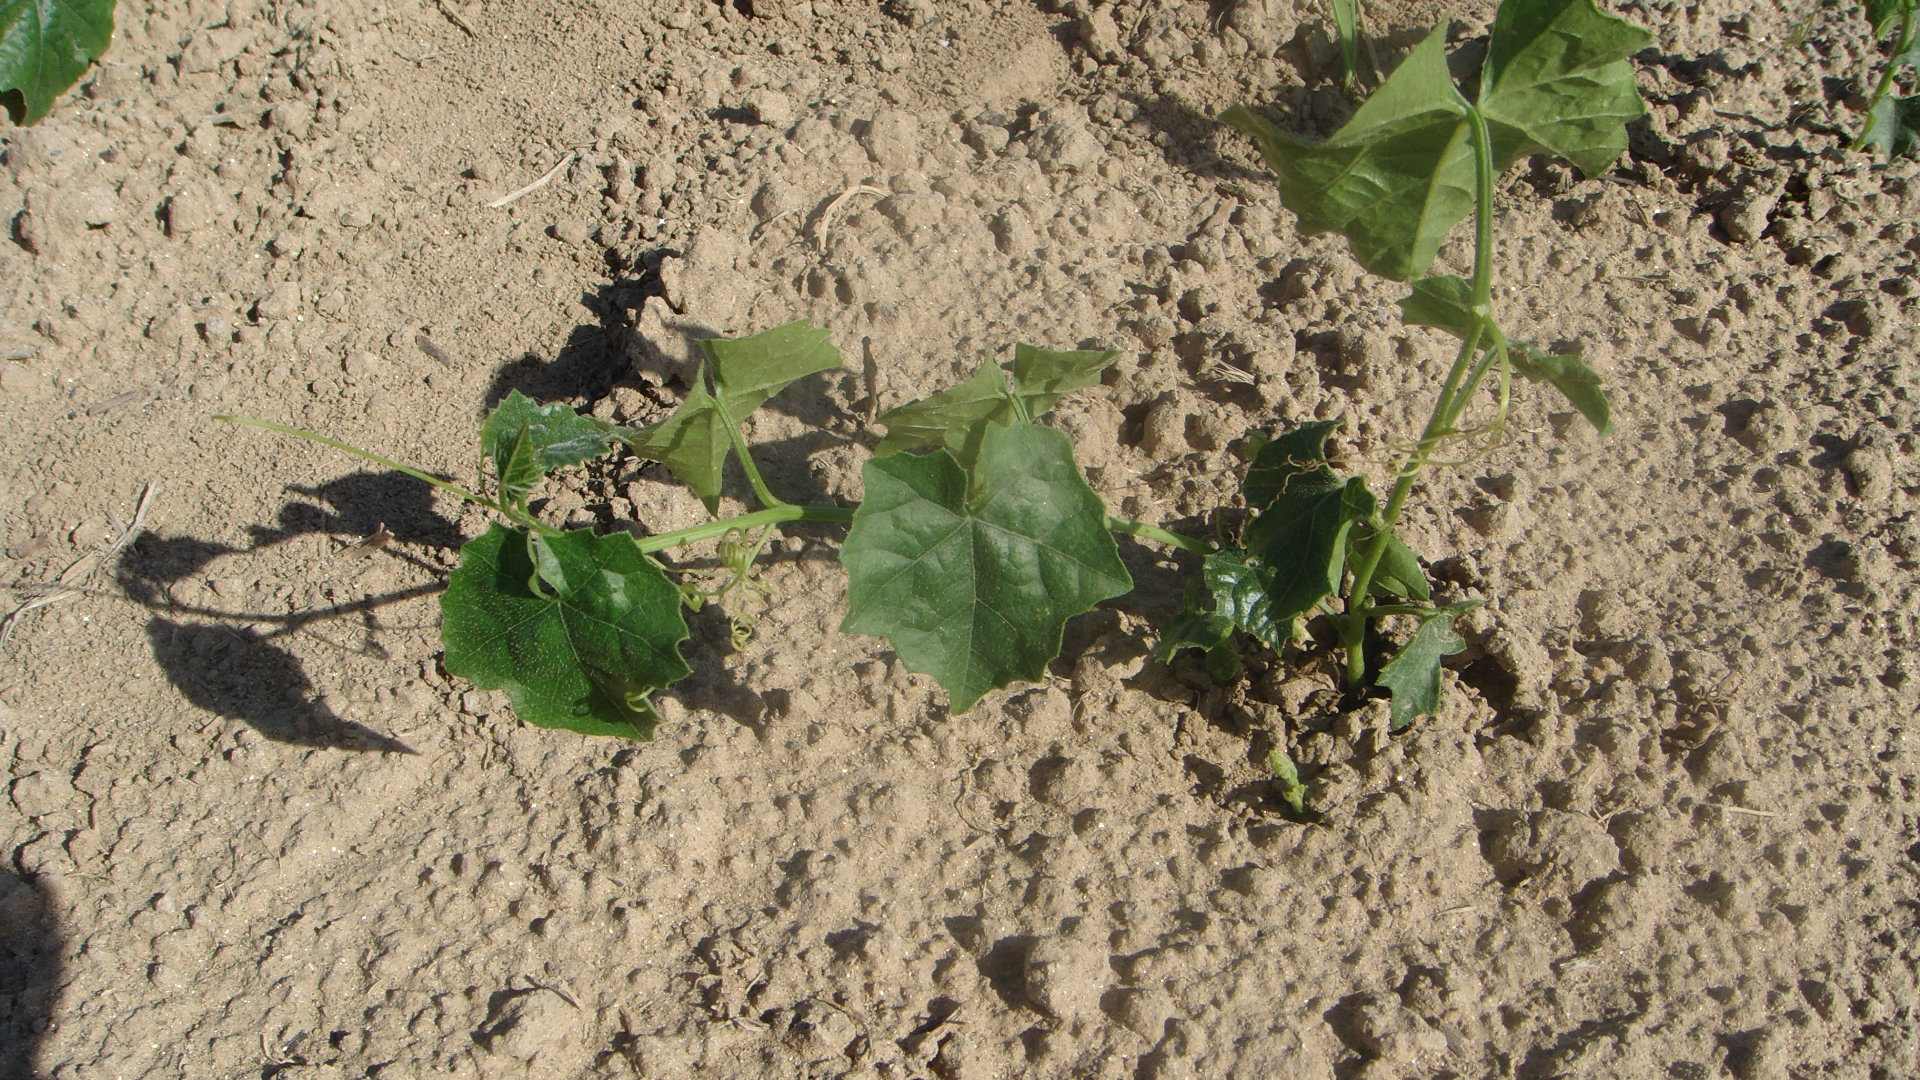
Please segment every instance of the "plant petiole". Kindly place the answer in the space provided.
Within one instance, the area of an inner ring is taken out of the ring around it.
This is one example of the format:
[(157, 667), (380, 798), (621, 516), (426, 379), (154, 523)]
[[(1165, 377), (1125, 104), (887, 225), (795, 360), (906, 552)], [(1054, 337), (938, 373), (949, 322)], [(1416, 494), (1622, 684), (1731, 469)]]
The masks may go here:
[(248, 426), (252, 426), (303, 439), (337, 449), (413, 477), (476, 505), (492, 510), (517, 524), (549, 534), (555, 531), (539, 523), (528, 515), (422, 470), (308, 430), (250, 417), (230, 414), (218, 414), (213, 419)]
[(1203, 541), (1183, 536), (1146, 523), (1108, 516), (1107, 527), (1112, 532), (1127, 534), (1153, 540), (1177, 549), (1204, 556), (1215, 554), (1218, 549)]
[(851, 522), (855, 511), (854, 507), (812, 506), (781, 503), (749, 513), (688, 528), (637, 539), (636, 543), (642, 553), (649, 554), (688, 544), (719, 537), (736, 530), (743, 531), (790, 521)]
[(713, 406), (731, 442), (736, 455), (758, 500), (767, 508), (785, 507), (791, 505), (773, 494), (760, 473), (738, 424), (729, 412), (724, 394), (712, 395)]

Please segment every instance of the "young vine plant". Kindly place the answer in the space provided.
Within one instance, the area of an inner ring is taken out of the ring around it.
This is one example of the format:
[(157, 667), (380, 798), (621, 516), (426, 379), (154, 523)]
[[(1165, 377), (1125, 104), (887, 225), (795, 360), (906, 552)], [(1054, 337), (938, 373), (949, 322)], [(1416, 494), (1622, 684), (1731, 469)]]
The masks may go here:
[[(1627, 58), (1650, 43), (1646, 31), (1600, 12), (1590, 0), (1504, 0), (1495, 16), (1474, 96), (1463, 95), (1449, 71), (1444, 26), (1429, 33), (1335, 134), (1318, 142), (1291, 136), (1245, 106), (1229, 109), (1221, 120), (1255, 139), (1304, 235), (1339, 232), (1366, 270), (1413, 286), (1401, 306), (1406, 323), (1436, 328), (1458, 339), (1458, 347), (1423, 430), (1399, 452), (1392, 485), (1383, 503), (1359, 476), (1341, 476), (1329, 463), (1328, 441), (1340, 426), (1335, 420), (1304, 423), (1264, 441), (1255, 453), (1242, 488), (1252, 515), (1239, 544), (1206, 557), (1203, 588), (1180, 625), (1161, 642), (1162, 655), (1199, 647), (1217, 678), (1238, 668), (1232, 634), (1242, 631), (1277, 651), (1307, 640), (1306, 621), (1327, 616), (1349, 691), (1390, 697), (1390, 726), (1397, 730), (1437, 707), (1443, 658), (1466, 648), (1454, 621), (1479, 602), (1435, 604), (1419, 559), (1394, 533), (1420, 474), (1444, 448), (1495, 435), (1507, 419), (1512, 376), (1551, 385), (1603, 435), (1612, 424), (1600, 379), (1573, 350), (1545, 350), (1507, 336), (1493, 313), (1496, 181), (1514, 163), (1539, 154), (1568, 162), (1590, 177), (1601, 175), (1627, 148), (1626, 124), (1645, 112)], [(1451, 229), (1471, 214), (1476, 228), (1472, 276), (1426, 275)], [(1411, 620), (1411, 633), (1382, 660), (1372, 647), (1385, 620)], [(1476, 402), (1491, 397), (1491, 415), (1469, 421)]]
[[(800, 320), (747, 338), (702, 341), (705, 359), (690, 391), (664, 423), (642, 428), (620, 426), (512, 393), (485, 420), (480, 439), (494, 476), (491, 497), (315, 433), (248, 418), (222, 417), (324, 443), (407, 473), (494, 512), (499, 521), (465, 546), (442, 599), (445, 666), (450, 673), (507, 693), (518, 716), (532, 723), (585, 733), (650, 738), (658, 720), (651, 695), (691, 673), (679, 646), (690, 636), (685, 615), (747, 578), (772, 529), (792, 521), (848, 524), (841, 556), (849, 581), (844, 631), (886, 638), (907, 669), (933, 676), (960, 714), (993, 689), (1040, 678), (1059, 650), (1066, 621), (1133, 588), (1113, 534), (1126, 532), (1197, 552), (1211, 548), (1147, 524), (1112, 518), (1083, 476), (1065, 433), (1036, 423), (1065, 394), (1097, 384), (1116, 353), (1091, 350), (1057, 351), (1016, 344), (1009, 372), (991, 360), (959, 385), (881, 415), (888, 433), (863, 468), (865, 499), (856, 506), (791, 504), (770, 490), (742, 433), (742, 420), (788, 385), (842, 364), (825, 331)], [(716, 512), (729, 462), (742, 471), (757, 505), (744, 513), (649, 537), (550, 527), (532, 513), (528, 497), (548, 473), (611, 453), (619, 446), (664, 465)], [(716, 589), (676, 574), (656, 556), (679, 547), (717, 539), (729, 580)]]
[(1915, 17), (1918, 0), (1864, 0), (1864, 10), (1876, 42), (1891, 40), (1887, 58), (1870, 96), (1864, 127), (1854, 143), (1855, 149), (1872, 149), (1890, 158), (1914, 152), (1920, 145), (1920, 93), (1901, 95), (1895, 89), (1903, 77), (1910, 87), (1920, 78), (1920, 34), (1916, 33)]

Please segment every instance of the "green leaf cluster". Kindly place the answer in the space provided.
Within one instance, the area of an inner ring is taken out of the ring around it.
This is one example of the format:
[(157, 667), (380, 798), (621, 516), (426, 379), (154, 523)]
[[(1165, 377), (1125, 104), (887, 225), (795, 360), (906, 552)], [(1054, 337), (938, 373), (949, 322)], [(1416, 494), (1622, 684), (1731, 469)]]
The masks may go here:
[(1337, 231), (1345, 235), (1357, 260), (1371, 272), (1405, 282), (1425, 272), (1452, 228), (1474, 210), (1477, 177), (1471, 130), (1476, 112), (1491, 133), (1493, 168), (1500, 173), (1520, 158), (1542, 152), (1568, 161), (1589, 175), (1601, 174), (1626, 147), (1625, 123), (1645, 113), (1626, 58), (1650, 42), (1647, 32), (1599, 12), (1591, 0), (1507, 0), (1496, 15), (1476, 103), (1461, 94), (1447, 68), (1444, 26), (1431, 31), (1334, 136), (1314, 142), (1288, 134), (1245, 107), (1230, 108), (1220, 119), (1254, 138), (1267, 162), (1281, 177), (1282, 203), (1298, 215), (1303, 235)]
[[(968, 382), (885, 414), (889, 434), (864, 470), (867, 498), (857, 509), (794, 506), (771, 495), (750, 453), (740, 426), (750, 413), (797, 379), (839, 367), (842, 359), (823, 331), (800, 320), (750, 337), (702, 342), (706, 358), (678, 409), (656, 426), (626, 429), (512, 392), (486, 419), (480, 438), (496, 479), (497, 499), (487, 502), (509, 520), (466, 545), (443, 602), (447, 670), (508, 694), (517, 713), (529, 722), (587, 733), (649, 738), (656, 722), (651, 694), (690, 673), (678, 647), (689, 635), (682, 608), (716, 598), (747, 578), (764, 542), (748, 539), (755, 529), (801, 519), (851, 522), (842, 557), (850, 578), (846, 631), (886, 637), (909, 669), (930, 674), (948, 691), (956, 714), (1010, 681), (1039, 679), (1059, 650), (1066, 620), (1132, 588), (1100, 500), (1083, 479), (1065, 434), (1033, 423), (1068, 392), (1096, 384), (1115, 354), (1015, 346), (1010, 374), (988, 360)], [(605, 454), (617, 444), (665, 465), (715, 511), (729, 461), (743, 469), (762, 507), (743, 515), (659, 537), (552, 530), (533, 519), (527, 497), (546, 474)], [(713, 590), (678, 582), (649, 552), (703, 539), (721, 539), (728, 584)]]
[(0, 100), (5, 100), (16, 123), (33, 124), (49, 113), (56, 98), (70, 88), (109, 47), (114, 29), (115, 0), (0, 0)]

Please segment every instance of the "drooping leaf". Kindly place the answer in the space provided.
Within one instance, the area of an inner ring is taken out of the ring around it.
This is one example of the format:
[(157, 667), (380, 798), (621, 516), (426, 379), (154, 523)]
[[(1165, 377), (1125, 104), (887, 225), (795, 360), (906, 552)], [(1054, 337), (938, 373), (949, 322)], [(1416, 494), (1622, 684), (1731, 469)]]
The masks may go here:
[(541, 478), (555, 469), (587, 460), (604, 453), (614, 438), (614, 425), (578, 413), (562, 403), (540, 405), (514, 389), (488, 417), (480, 433), (483, 449), (493, 461), (502, 498), (510, 505), (520, 504)]
[(1327, 461), (1326, 440), (1340, 425), (1339, 420), (1307, 422), (1262, 443), (1251, 461), (1242, 485), (1243, 496), (1249, 508), (1258, 511), (1264, 509), (1302, 477), (1311, 477), (1322, 483), (1337, 479)]
[(1646, 112), (1626, 58), (1650, 44), (1651, 34), (1627, 21), (1601, 13), (1591, 0), (1504, 0), (1496, 14), (1482, 78), (1479, 106), (1491, 129), (1496, 172), (1520, 158), (1543, 152), (1569, 161), (1590, 177), (1601, 175), (1627, 149), (1626, 124)]
[(1268, 763), (1277, 784), (1281, 800), (1290, 808), (1295, 816), (1303, 815), (1305, 811), (1306, 786), (1302, 782), (1296, 765), (1290, 756), (1276, 747), (1268, 752)]
[[(1416, 554), (1395, 536), (1389, 533), (1381, 559), (1376, 566), (1369, 590), (1374, 596), (1426, 601), (1431, 597), (1430, 586)], [(1371, 538), (1373, 530), (1366, 522), (1356, 524), (1349, 546), (1349, 562), (1353, 562)]]
[(114, 27), (114, 0), (0, 0), (0, 96), (15, 91), (21, 96), (16, 122), (32, 124), (43, 118), (59, 95), (65, 92), (110, 45)]
[(642, 429), (624, 429), (619, 435), (639, 456), (663, 462), (703, 500), (710, 512), (715, 512), (733, 442), (727, 423), (738, 424), (780, 390), (806, 375), (839, 367), (842, 359), (826, 332), (801, 319), (742, 339), (709, 339), (698, 342), (708, 358), (698, 370), (694, 384), (673, 415), (659, 425)]
[(1443, 658), (1464, 650), (1467, 644), (1454, 629), (1455, 618), (1481, 605), (1479, 601), (1467, 601), (1446, 606), (1424, 615), (1413, 636), (1379, 671), (1374, 683), (1390, 692), (1390, 730), (1402, 730), (1418, 717), (1433, 712), (1439, 700), (1441, 663)]
[(1914, 152), (1920, 145), (1920, 95), (1902, 97), (1888, 94), (1875, 101), (1867, 112), (1867, 122), (1857, 142), (1860, 148), (1874, 150), (1889, 158), (1898, 157)]
[(1403, 315), (1403, 321), (1410, 325), (1423, 325), (1439, 328), (1463, 340), (1471, 334), (1476, 324), (1473, 309), (1472, 284), (1465, 279), (1454, 275), (1436, 275), (1413, 281), (1411, 294), (1399, 302)]
[(1104, 505), (1082, 477), (1064, 432), (1021, 423), (985, 428), (971, 475), (945, 449), (922, 455), (899, 453), (872, 458), (864, 467), (866, 498), (855, 514), (841, 557), (850, 578), (845, 632), (887, 636), (908, 669), (932, 675), (950, 694), (953, 713), (965, 712), (981, 695), (1015, 680), (1038, 680), (1059, 650), (1065, 621), (1132, 587), (1107, 524)]
[(1297, 215), (1304, 236), (1337, 230), (1347, 237), (1356, 259), (1371, 272), (1402, 281), (1424, 273), (1452, 226), (1468, 214), (1474, 205), (1475, 166), (1466, 118), (1469, 107), (1449, 76), (1444, 48), (1445, 28), (1437, 28), (1422, 41), (1338, 132), (1321, 142), (1310, 142), (1288, 135), (1243, 107), (1229, 108), (1220, 120), (1255, 138), (1268, 165), (1280, 175), (1282, 203)]
[(1023, 420), (1035, 420), (1051, 409), (1066, 392), (1099, 384), (1101, 375), (1118, 354), (1108, 350), (1046, 350), (1022, 343), (1015, 346), (1011, 383), (990, 358), (964, 383), (886, 412), (879, 419), (889, 431), (876, 450), (878, 456), (928, 447), (946, 448), (964, 466), (976, 457), (980, 436), (988, 424), (1004, 426)]
[(678, 589), (625, 532), (598, 537), (585, 529), (535, 537), (524, 530), (496, 524), (463, 547), (461, 564), (450, 576), (442, 601), (446, 669), (486, 689), (505, 689), (517, 714), (530, 723), (585, 733), (650, 739), (656, 720), (649, 694), (690, 673), (678, 647), (688, 636)]
[(1516, 373), (1531, 381), (1549, 383), (1559, 390), (1578, 411), (1604, 436), (1611, 432), (1610, 405), (1604, 391), (1601, 377), (1585, 364), (1577, 351), (1545, 352), (1527, 343), (1511, 342), (1509, 348), (1510, 360)]
[(1230, 643), (1235, 623), (1209, 608), (1200, 590), (1190, 587), (1181, 612), (1163, 633), (1155, 648), (1155, 657), (1164, 663), (1170, 663), (1178, 653), (1187, 649), (1203, 649), (1205, 668), (1215, 685), (1225, 685), (1237, 677), (1243, 659)]

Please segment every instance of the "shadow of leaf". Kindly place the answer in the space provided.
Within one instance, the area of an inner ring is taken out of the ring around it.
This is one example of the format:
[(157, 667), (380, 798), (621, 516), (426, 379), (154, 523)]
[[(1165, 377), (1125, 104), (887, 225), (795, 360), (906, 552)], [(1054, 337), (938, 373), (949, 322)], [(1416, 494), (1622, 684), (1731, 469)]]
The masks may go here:
[(271, 644), (251, 628), (182, 624), (156, 616), (148, 626), (151, 647), (164, 672), (194, 705), (227, 718), (243, 721), (270, 740), (296, 745), (364, 751), (416, 753), (405, 744), (341, 717), (312, 697), (313, 688), (296, 657)]

